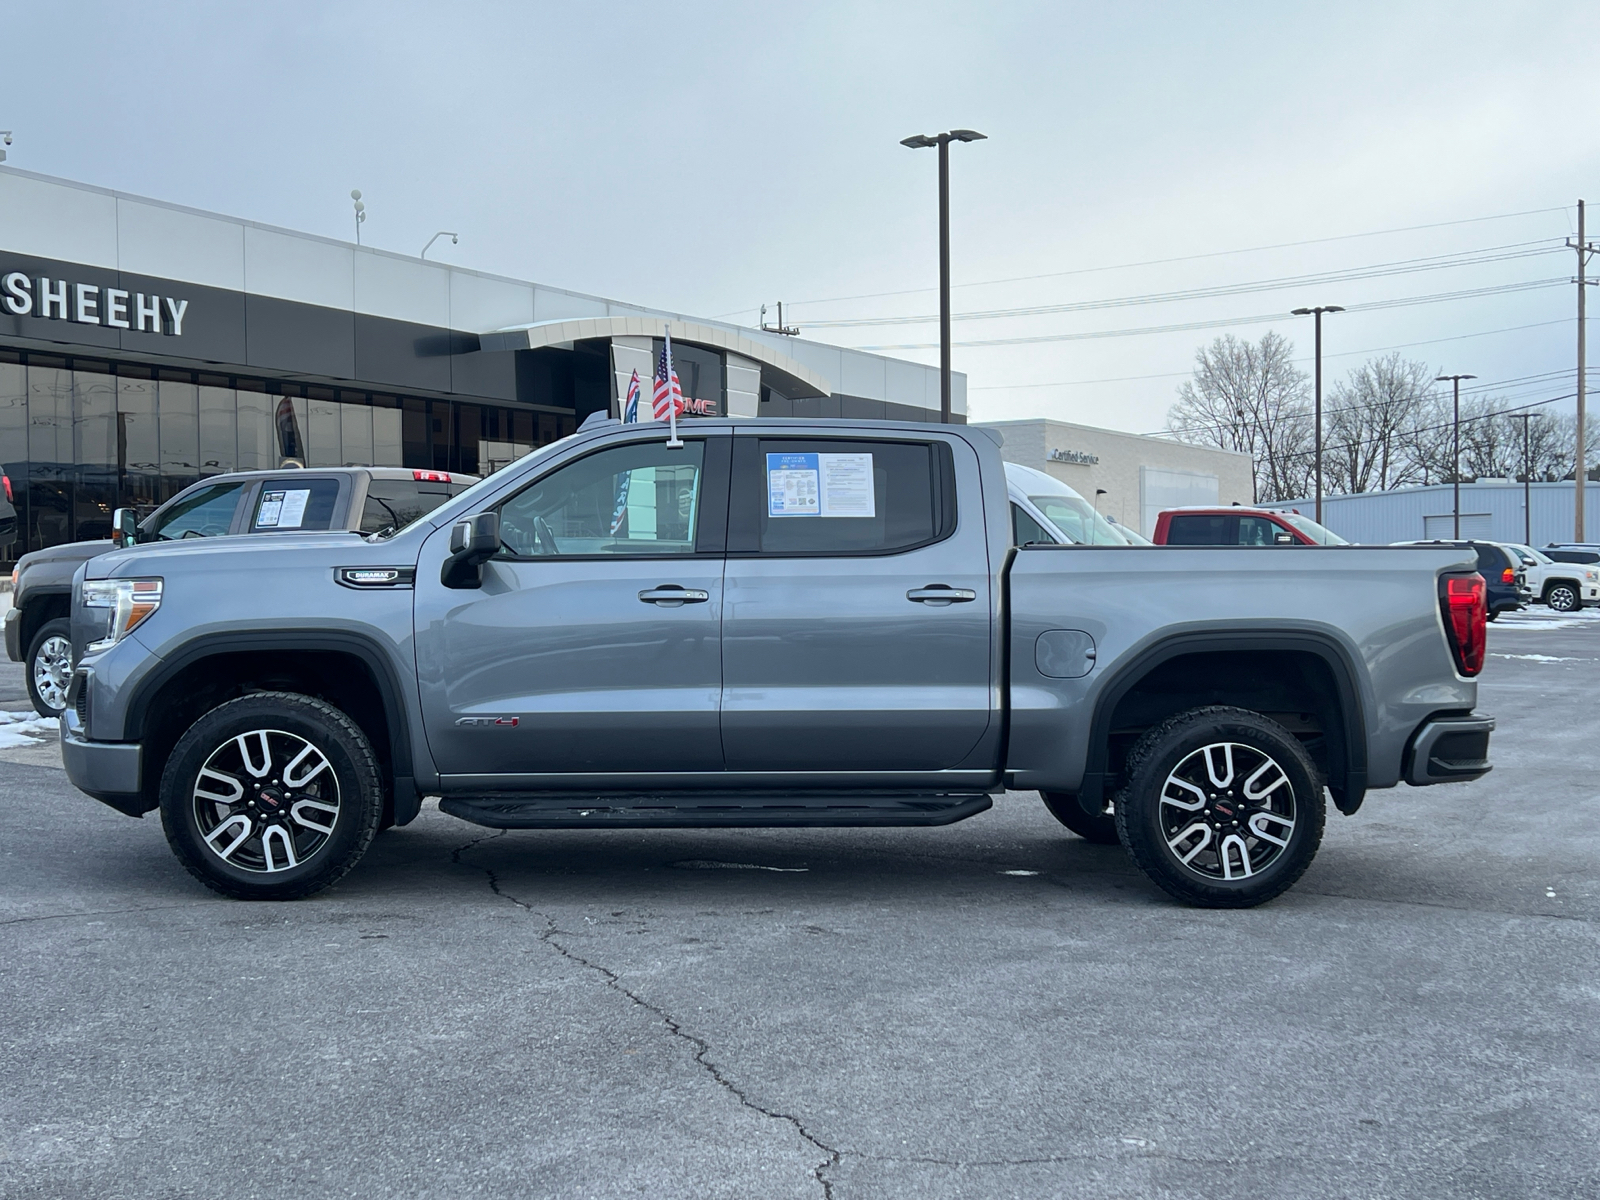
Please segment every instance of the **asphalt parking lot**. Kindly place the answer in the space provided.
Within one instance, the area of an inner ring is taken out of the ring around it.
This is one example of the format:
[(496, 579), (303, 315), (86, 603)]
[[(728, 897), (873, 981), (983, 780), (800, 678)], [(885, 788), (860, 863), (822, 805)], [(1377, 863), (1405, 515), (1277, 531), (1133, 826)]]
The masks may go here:
[[(170, 857), (157, 819), (129, 820), (72, 791), (47, 745), (0, 751), (0, 1196), (10, 1197), (945, 1197), (1582, 1197), (1600, 1195), (1600, 613), (1558, 620), (1541, 609), (1494, 625), (1480, 708), (1498, 716), (1493, 774), (1473, 785), (1373, 793), (1355, 819), (1332, 815), (1321, 855), (1296, 890), (1258, 911), (1214, 912), (1175, 908), (1117, 849), (1089, 846), (1055, 824), (1032, 793), (1007, 795), (991, 812), (946, 830), (494, 833), (427, 810), (414, 825), (384, 834), (345, 883), (308, 902), (252, 905), (213, 898)], [(23, 710), (18, 668), (5, 663), (0, 710)]]

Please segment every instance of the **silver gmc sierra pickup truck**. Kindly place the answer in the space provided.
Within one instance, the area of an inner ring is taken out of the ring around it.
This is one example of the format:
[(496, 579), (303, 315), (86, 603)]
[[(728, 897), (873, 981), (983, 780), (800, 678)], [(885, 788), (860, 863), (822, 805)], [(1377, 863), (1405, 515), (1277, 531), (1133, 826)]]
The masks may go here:
[[(942, 825), (982, 813), (1004, 789), (1037, 790), (1061, 823), (1090, 840), (1121, 843), (1158, 886), (1188, 904), (1244, 908), (1282, 893), (1305, 871), (1323, 836), (1325, 799), (1354, 814), (1368, 789), (1475, 779), (1486, 772), (1491, 719), (1473, 713), (1484, 654), (1484, 583), (1471, 552), (1449, 548), (1016, 545), (999, 445), (981, 429), (901, 423), (696, 420), (676, 447), (660, 425), (599, 421), (516, 462), (398, 531), (232, 536), (125, 547), (91, 559), (77, 577), (71, 615), (74, 663), (61, 741), (68, 775), (82, 791), (134, 817), (156, 809), (183, 866), (215, 890), (239, 898), (305, 897), (349, 872), (380, 828), (411, 821), (429, 794), (456, 818), (500, 828)], [(284, 513), (307, 499), (285, 484)]]

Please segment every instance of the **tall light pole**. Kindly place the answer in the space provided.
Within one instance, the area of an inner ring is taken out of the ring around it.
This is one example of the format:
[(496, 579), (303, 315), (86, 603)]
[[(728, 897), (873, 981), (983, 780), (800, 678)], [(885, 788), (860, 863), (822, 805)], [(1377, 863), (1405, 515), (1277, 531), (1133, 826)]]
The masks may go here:
[(1532, 543), (1531, 534), (1531, 440), (1530, 423), (1532, 414), (1524, 413), (1519, 416), (1524, 425), (1524, 484), (1525, 534), (1524, 545), (1531, 547)]
[(362, 201), (362, 192), (358, 189), (353, 189), (350, 193), (353, 204), (356, 239), (357, 245), (361, 245), (360, 233), (362, 224), (366, 219), (365, 205)]
[(1585, 239), (1585, 202), (1580, 198), (1577, 208), (1577, 238), (1568, 240), (1566, 244), (1577, 252), (1577, 359), (1575, 457), (1575, 501), (1574, 542), (1585, 542), (1586, 476), (1587, 472), (1586, 451), (1586, 287), (1596, 282), (1585, 278), (1586, 263), (1597, 247)]
[(951, 419), (951, 336), (949, 246), (949, 142), (954, 141), (969, 142), (986, 139), (986, 135), (971, 130), (958, 129), (935, 135), (916, 135), (901, 140), (901, 145), (911, 148), (937, 147), (939, 151), (939, 241), (940, 265), (941, 422), (948, 424)]
[(1321, 327), (1323, 314), (1346, 311), (1342, 306), (1328, 305), (1292, 310), (1292, 315), (1314, 315), (1315, 341), (1314, 477), (1315, 501), (1315, 520), (1320, 525), (1323, 520), (1323, 475), (1322, 464), (1323, 442), (1322, 399), (1322, 340)]
[(1459, 386), (1462, 379), (1475, 379), (1476, 375), (1468, 374), (1436, 376), (1436, 382), (1451, 381), (1453, 385), (1453, 456), (1454, 462), (1452, 474), (1453, 480), (1454, 508), (1453, 538), (1458, 541), (1461, 537), (1460, 522), (1460, 439)]

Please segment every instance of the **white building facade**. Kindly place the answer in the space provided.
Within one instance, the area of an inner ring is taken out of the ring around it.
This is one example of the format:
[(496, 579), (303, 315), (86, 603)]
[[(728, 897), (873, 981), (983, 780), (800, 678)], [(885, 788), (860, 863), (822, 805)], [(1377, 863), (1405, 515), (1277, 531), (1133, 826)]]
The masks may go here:
[(980, 423), (1002, 435), (1004, 459), (1044, 471), (1072, 487), (1115, 521), (1150, 535), (1161, 510), (1189, 505), (1250, 504), (1254, 500), (1252, 460), (1247, 454), (1191, 445), (1162, 438), (1045, 419)]

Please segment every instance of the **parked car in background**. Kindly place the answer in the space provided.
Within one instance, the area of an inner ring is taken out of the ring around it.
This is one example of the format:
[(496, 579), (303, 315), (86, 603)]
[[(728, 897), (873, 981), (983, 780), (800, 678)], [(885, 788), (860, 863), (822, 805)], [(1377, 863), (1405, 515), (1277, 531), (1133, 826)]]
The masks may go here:
[(1600, 546), (1578, 543), (1562, 544), (1550, 543), (1540, 552), (1555, 561), (1568, 563), (1590, 565), (1600, 564)]
[(1073, 488), (1042, 471), (1010, 462), (1004, 464), (1011, 510), (1014, 543), (1103, 545), (1108, 546), (1150, 544), (1146, 539), (1109, 519)]
[[(477, 476), (406, 468), (345, 467), (239, 472), (211, 476), (179, 492), (138, 524), (133, 544), (234, 535), (341, 530), (367, 535), (398, 529), (429, 512), (477, 480)], [(112, 539), (74, 542), (24, 554), (12, 574), (12, 606), (4, 620), (6, 651), (11, 660), (24, 663), (29, 698), (40, 715), (55, 716), (64, 709), (71, 672), (69, 621), (72, 578), (82, 563), (124, 543), (119, 534)]]
[(1581, 562), (1559, 561), (1542, 551), (1522, 544), (1506, 544), (1506, 548), (1521, 556), (1529, 594), (1533, 598), (1558, 612), (1575, 611), (1586, 605), (1600, 604), (1600, 565), (1587, 565)]
[(1478, 570), (1487, 583), (1488, 620), (1495, 620), (1501, 612), (1521, 610), (1527, 599), (1525, 576), (1519, 557), (1509, 549), (1498, 543), (1465, 539), (1460, 540), (1436, 539), (1393, 543), (1397, 545), (1422, 546), (1443, 546), (1474, 549), (1478, 557)]
[(1319, 524), (1294, 512), (1285, 513), (1261, 508), (1234, 505), (1223, 507), (1188, 507), (1163, 511), (1159, 514), (1152, 541), (1157, 545), (1220, 546), (1345, 545), (1350, 543)]

